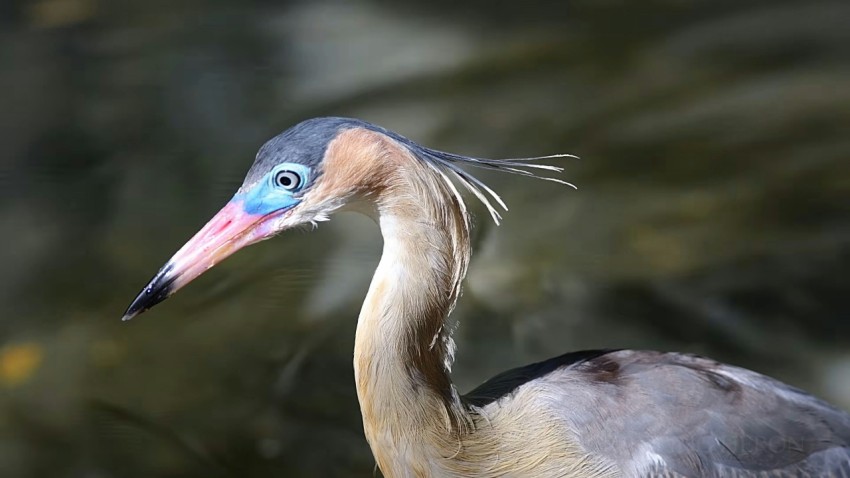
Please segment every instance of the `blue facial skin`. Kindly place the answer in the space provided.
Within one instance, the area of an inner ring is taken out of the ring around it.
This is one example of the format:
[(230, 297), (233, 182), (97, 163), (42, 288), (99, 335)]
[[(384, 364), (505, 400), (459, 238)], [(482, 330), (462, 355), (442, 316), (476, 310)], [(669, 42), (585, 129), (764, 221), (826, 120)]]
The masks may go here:
[[(249, 214), (264, 216), (272, 213), (290, 209), (300, 203), (301, 199), (298, 195), (308, 185), (310, 169), (304, 165), (293, 163), (284, 163), (277, 166), (249, 189), (238, 193), (233, 198), (230, 202), (241, 202), (244, 211)], [(287, 189), (277, 184), (275, 179), (281, 171), (290, 171), (298, 175), (300, 179), (297, 187), (293, 189)]]

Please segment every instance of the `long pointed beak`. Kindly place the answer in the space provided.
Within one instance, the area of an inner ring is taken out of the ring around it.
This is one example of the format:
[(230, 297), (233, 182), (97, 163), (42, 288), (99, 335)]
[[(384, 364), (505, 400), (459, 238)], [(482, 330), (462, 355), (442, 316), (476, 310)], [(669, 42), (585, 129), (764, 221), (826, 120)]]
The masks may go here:
[(241, 202), (234, 199), (223, 208), (161, 268), (134, 300), (125, 313), (122, 320), (129, 320), (164, 300), (197, 277), (241, 248), (269, 237), (273, 232), (262, 226), (268, 215), (246, 213)]

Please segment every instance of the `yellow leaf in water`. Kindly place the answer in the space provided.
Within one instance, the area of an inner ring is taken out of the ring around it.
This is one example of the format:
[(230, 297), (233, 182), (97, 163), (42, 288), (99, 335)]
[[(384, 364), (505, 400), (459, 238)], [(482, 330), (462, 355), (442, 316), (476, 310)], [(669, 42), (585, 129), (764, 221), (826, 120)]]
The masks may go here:
[(43, 351), (41, 346), (32, 342), (4, 346), (0, 351), (0, 383), (8, 387), (20, 385), (30, 378), (40, 365), (43, 358)]

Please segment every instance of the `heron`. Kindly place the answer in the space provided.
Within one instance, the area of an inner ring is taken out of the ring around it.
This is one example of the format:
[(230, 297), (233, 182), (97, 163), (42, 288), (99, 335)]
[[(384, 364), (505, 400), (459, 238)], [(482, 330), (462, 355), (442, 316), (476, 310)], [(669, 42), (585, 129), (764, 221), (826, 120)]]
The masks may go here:
[(504, 372), (462, 396), (449, 378), (455, 350), (447, 320), (458, 299), (470, 259), (470, 213), (461, 191), (466, 190), (479, 200), (498, 224), (505, 205), (499, 195), (468, 170), (480, 168), (567, 183), (553, 176), (563, 170), (541, 161), (564, 155), (498, 160), (465, 156), (428, 148), (390, 130), (358, 119), (330, 117), (305, 120), (264, 143), (234, 197), (159, 270), (126, 310), (125, 321), (152, 307), (236, 251), (291, 228), (326, 221), (335, 211), (352, 210), (370, 216), (380, 227), (384, 248), (357, 320), (353, 358), (355, 382), (364, 431), (378, 467), (386, 477), (721, 477), (850, 476), (850, 415), (823, 400), (759, 373), (691, 354), (632, 350), (599, 350), (574, 352)]

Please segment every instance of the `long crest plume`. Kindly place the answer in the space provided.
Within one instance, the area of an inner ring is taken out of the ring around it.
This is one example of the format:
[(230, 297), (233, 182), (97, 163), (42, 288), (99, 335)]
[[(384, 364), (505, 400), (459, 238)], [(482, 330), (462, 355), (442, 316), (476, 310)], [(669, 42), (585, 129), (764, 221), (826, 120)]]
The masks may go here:
[(492, 204), (491, 199), (506, 212), (508, 207), (499, 195), (482, 181), (461, 167), (465, 165), (478, 168), (515, 174), (558, 183), (577, 189), (575, 185), (563, 180), (539, 174), (540, 171), (548, 171), (556, 173), (564, 172), (562, 167), (537, 163), (539, 161), (562, 158), (579, 158), (571, 154), (558, 154), (534, 157), (503, 159), (491, 159), (471, 157), (445, 152), (424, 147), (402, 137), (404, 143), (411, 149), (414, 154), (429, 165), (441, 175), (455, 195), (465, 212), (466, 206), (450, 177), (452, 176), (479, 200), (487, 209), (496, 225), (500, 224), (502, 217), (499, 210)]

